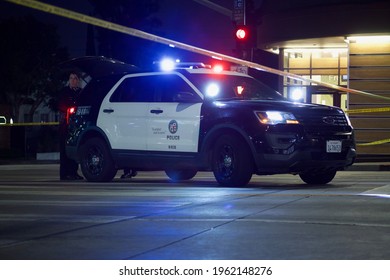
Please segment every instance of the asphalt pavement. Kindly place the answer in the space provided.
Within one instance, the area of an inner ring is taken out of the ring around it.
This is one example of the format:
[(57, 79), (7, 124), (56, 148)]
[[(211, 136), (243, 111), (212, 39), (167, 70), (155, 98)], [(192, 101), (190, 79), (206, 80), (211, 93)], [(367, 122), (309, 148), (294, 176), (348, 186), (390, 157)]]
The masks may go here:
[[(65, 182), (58, 180), (58, 164), (37, 165), (17, 165), (0, 166), (0, 259), (7, 260), (112, 260), (323, 260), (390, 260), (390, 207), (389, 200), (390, 194), (389, 173), (372, 171), (364, 172), (349, 171), (339, 172), (331, 184), (324, 186), (310, 186), (303, 184), (299, 177), (290, 175), (254, 176), (247, 188), (220, 188), (210, 172), (201, 172), (191, 181), (172, 183), (163, 172), (141, 172), (131, 180), (122, 180), (117, 176), (113, 182), (99, 183), (71, 181)], [(368, 165), (357, 164), (356, 167), (363, 167)]]

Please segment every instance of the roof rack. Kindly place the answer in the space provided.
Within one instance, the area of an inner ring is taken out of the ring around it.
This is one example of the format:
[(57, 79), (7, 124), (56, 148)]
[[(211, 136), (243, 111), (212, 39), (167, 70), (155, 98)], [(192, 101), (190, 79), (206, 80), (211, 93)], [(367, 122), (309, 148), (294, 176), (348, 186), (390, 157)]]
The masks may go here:
[(199, 62), (179, 62), (181, 63), (176, 63), (175, 66), (176, 69), (186, 68), (193, 69), (198, 69), (202, 68), (211, 69), (211, 65), (206, 64)]
[(168, 59), (164, 59), (166, 60), (158, 61), (154, 61), (153, 63), (154, 67), (161, 69), (165, 71), (170, 71), (176, 69), (212, 69), (211, 65), (205, 64), (201, 62), (173, 62), (175, 61)]

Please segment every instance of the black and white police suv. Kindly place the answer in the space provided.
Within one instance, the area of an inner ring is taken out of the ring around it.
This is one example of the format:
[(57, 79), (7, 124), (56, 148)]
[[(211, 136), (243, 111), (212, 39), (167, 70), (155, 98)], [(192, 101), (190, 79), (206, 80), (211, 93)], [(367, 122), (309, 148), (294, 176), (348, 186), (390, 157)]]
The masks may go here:
[(187, 180), (193, 178), (198, 171), (212, 171), (218, 183), (223, 186), (236, 187), (247, 185), (253, 174), (262, 175), (286, 173), (297, 174), (308, 184), (326, 184), (333, 179), (337, 171), (353, 164), (356, 155), (353, 129), (348, 118), (340, 108), (328, 106), (290, 102), (278, 93), (248, 75), (235, 72), (224, 71), (217, 73), (210, 69), (193, 67), (163, 71), (142, 71), (131, 65), (102, 57), (87, 57), (72, 60), (70, 64), (90, 74), (91, 80), (81, 92), (77, 107), (69, 108), (69, 133), (66, 150), (68, 155), (80, 163), (82, 173), (88, 181), (98, 182), (109, 181), (114, 178), (118, 169), (129, 168), (133, 170), (164, 170), (172, 180)]

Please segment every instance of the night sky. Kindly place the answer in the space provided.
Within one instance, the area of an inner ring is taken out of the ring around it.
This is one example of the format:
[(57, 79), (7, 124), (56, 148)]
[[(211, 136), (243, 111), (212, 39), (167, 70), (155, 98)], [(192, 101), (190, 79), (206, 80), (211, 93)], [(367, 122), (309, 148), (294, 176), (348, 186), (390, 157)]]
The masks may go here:
[[(231, 18), (208, 8), (194, 1), (188, 0), (162, 0), (160, 12), (155, 15), (162, 21), (161, 31), (165, 34), (167, 38), (199, 47), (229, 55), (232, 55), (232, 51), (234, 47), (233, 27)], [(11, 3), (0, 1), (0, 18), (16, 17), (28, 14), (32, 14), (41, 21), (57, 25), (62, 42), (62, 45), (67, 47), (71, 57), (76, 57), (85, 55), (86, 36), (87, 28), (86, 24), (77, 22), (67, 19), (37, 11)], [(44, 0), (43, 2), (89, 15), (93, 8), (88, 1), (76, 1)], [(232, 10), (233, 4), (233, 0), (215, 0), (213, 2)]]

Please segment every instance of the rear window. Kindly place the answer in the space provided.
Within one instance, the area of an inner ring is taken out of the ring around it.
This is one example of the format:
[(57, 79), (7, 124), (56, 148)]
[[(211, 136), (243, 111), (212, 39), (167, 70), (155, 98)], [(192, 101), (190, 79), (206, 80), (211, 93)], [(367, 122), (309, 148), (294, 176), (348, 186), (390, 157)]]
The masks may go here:
[(115, 84), (119, 80), (121, 76), (109, 76), (105, 77), (96, 79), (92, 79), (84, 88), (80, 93), (80, 96), (78, 100), (78, 105), (99, 105), (109, 91)]

